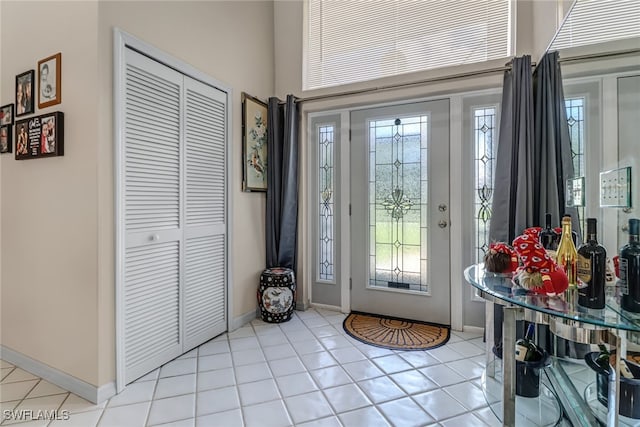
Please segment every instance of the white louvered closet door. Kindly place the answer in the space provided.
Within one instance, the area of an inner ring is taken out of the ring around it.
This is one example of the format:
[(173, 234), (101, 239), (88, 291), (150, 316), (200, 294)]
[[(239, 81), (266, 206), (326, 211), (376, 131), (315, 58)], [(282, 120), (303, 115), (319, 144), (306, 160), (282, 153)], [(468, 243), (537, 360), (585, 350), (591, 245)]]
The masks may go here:
[(124, 265), (124, 339), (126, 367), (125, 382), (129, 382), (181, 354), (183, 349), (180, 331), (180, 294), (181, 208), (180, 204), (181, 184), (181, 112), (183, 75), (127, 48), (126, 55), (124, 143), (124, 223), (126, 235)]
[(184, 176), (185, 190), (184, 241), (184, 330), (185, 350), (192, 348), (225, 331), (227, 326), (226, 311), (226, 200), (225, 184), (226, 168), (226, 93), (189, 78), (185, 77), (184, 93), (185, 107), (185, 172)]

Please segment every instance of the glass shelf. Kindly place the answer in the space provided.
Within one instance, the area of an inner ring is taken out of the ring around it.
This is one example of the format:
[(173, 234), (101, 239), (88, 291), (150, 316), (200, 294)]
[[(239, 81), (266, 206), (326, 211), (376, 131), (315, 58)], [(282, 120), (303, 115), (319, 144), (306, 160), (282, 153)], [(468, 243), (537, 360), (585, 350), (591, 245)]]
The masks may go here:
[[(545, 381), (542, 381), (543, 374), (541, 373), (540, 396), (535, 398), (516, 396), (515, 400), (516, 410), (516, 426), (554, 426), (559, 424), (562, 419), (562, 410), (556, 394), (549, 388)], [(502, 406), (502, 371), (501, 360), (495, 359), (487, 365), (481, 379), (481, 387), (487, 403), (498, 419), (502, 422), (503, 407)]]
[(563, 295), (550, 297), (545, 295), (536, 294), (518, 286), (512, 279), (512, 274), (505, 274), (486, 272), (482, 263), (466, 268), (464, 272), (465, 279), (480, 292), (480, 296), (488, 300), (503, 304), (513, 304), (531, 310), (578, 323), (613, 329), (640, 332), (640, 315), (627, 312), (621, 309), (619, 303), (613, 295), (609, 295), (604, 309), (599, 310), (587, 309), (577, 304), (577, 289), (569, 289)]

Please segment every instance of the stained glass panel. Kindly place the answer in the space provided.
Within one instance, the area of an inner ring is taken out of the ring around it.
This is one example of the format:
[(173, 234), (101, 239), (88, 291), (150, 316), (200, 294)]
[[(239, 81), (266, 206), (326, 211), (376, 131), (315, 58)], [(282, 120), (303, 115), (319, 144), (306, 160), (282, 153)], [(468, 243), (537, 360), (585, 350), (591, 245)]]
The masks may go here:
[(334, 126), (330, 125), (317, 127), (317, 141), (319, 142), (318, 153), (318, 204), (319, 208), (318, 225), (319, 235), (318, 268), (318, 279), (326, 281), (334, 281), (334, 213), (335, 209), (334, 202)]
[[(573, 163), (575, 177), (581, 177), (585, 175), (585, 156), (584, 145), (585, 141), (584, 132), (584, 125), (585, 97), (577, 97), (573, 98), (565, 98), (566, 113), (569, 130), (571, 145), (571, 152)], [(580, 223), (583, 236), (586, 229), (585, 207), (577, 207)]]
[(489, 245), (489, 227), (492, 214), (491, 210), (494, 186), (494, 175), (496, 159), (495, 155), (494, 136), (496, 121), (496, 107), (487, 107), (485, 108), (474, 108), (473, 113), (473, 134), (475, 150), (474, 161), (475, 174), (474, 179), (474, 220), (476, 233), (474, 246), (476, 262), (481, 262)]
[(370, 285), (374, 286), (427, 292), (427, 218), (427, 190), (428, 178), (427, 174), (428, 154), (427, 134), (428, 116), (416, 116), (395, 119), (375, 120), (369, 122), (369, 152), (370, 156), (369, 193)]

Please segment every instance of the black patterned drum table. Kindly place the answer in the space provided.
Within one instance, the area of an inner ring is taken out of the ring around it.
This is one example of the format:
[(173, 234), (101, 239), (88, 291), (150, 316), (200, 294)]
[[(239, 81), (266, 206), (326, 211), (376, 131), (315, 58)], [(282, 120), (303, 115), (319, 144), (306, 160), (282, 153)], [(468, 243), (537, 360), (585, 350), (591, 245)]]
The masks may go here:
[(295, 308), (296, 284), (293, 270), (286, 268), (274, 267), (263, 271), (260, 278), (260, 283), (257, 294), (258, 302), (261, 313), (262, 320), (271, 323), (279, 323), (289, 321)]

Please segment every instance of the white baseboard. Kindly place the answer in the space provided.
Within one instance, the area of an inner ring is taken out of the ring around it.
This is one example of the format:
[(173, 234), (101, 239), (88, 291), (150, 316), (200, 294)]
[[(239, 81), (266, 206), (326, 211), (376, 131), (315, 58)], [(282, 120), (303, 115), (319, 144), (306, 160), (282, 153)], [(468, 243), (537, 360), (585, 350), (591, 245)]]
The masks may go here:
[(98, 404), (103, 402), (116, 394), (115, 382), (111, 382), (98, 387), (52, 367), (3, 345), (0, 345), (0, 358), (24, 370), (40, 377), (93, 403)]
[(463, 332), (467, 332), (479, 334), (484, 334), (484, 329), (483, 327), (471, 326), (466, 325), (464, 326), (463, 327)]
[(231, 321), (229, 327), (229, 333), (247, 324), (258, 317), (259, 317), (258, 312), (258, 307), (256, 309), (248, 312), (242, 315), (234, 317)]
[(339, 306), (330, 305), (315, 303), (311, 302), (310, 307), (315, 308), (331, 311), (342, 312), (342, 308)]

